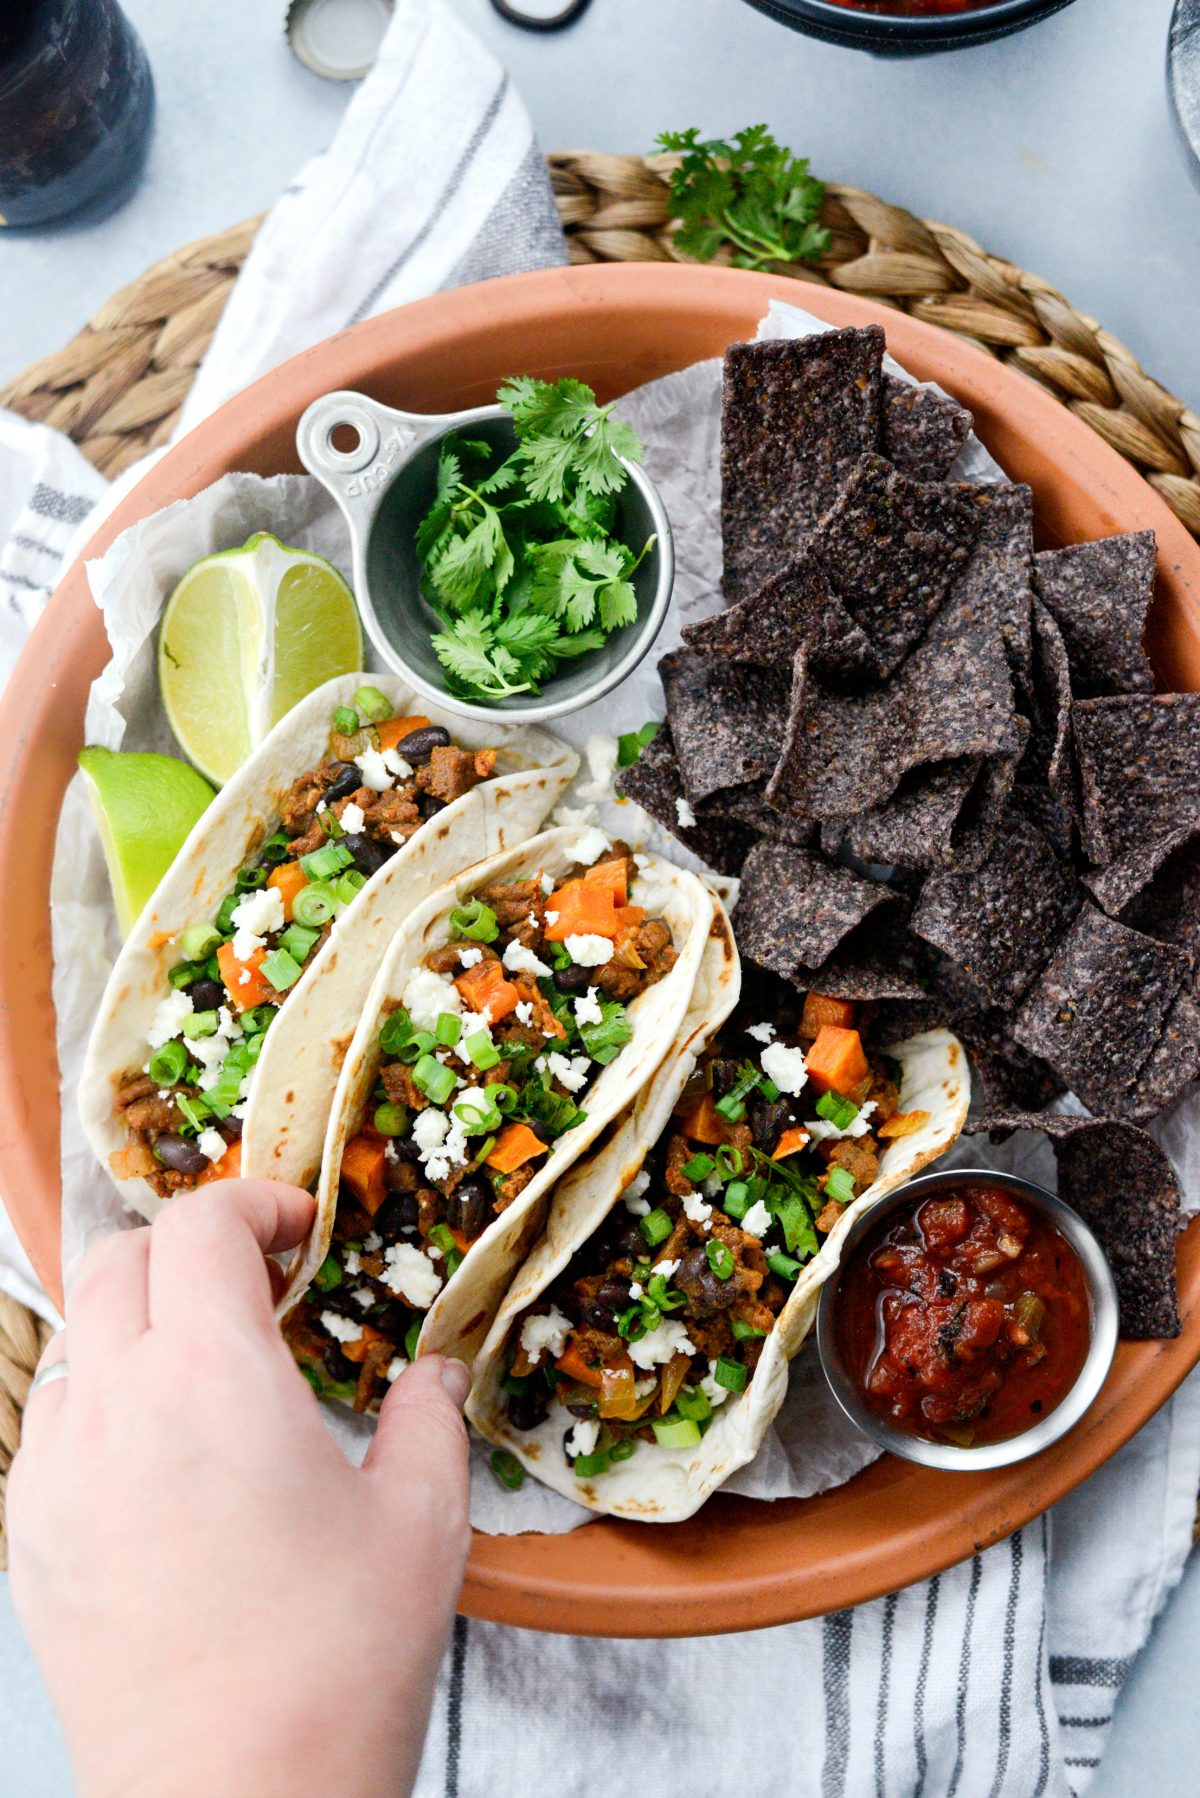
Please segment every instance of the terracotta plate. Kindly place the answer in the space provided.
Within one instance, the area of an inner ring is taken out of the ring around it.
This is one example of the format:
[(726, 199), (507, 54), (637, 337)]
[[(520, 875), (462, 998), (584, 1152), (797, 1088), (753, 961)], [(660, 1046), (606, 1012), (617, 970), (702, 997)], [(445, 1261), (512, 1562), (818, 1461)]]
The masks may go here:
[[(1013, 477), (1033, 484), (1040, 532), (1048, 544), (1149, 527), (1158, 531), (1160, 588), (1151, 624), (1151, 649), (1163, 686), (1200, 689), (1200, 548), (1135, 472), (1047, 393), (966, 344), (902, 315), (820, 287), (734, 271), (630, 265), (570, 269), (498, 281), (435, 297), (358, 326), (286, 364), (237, 397), (161, 459), (99, 530), (84, 554), (98, 556), (125, 526), (236, 468), (267, 474), (296, 469), (293, 429), (306, 404), (330, 388), (364, 388), (385, 402), (431, 411), (481, 404), (510, 372), (582, 376), (606, 399), (750, 336), (770, 297), (792, 298), (835, 324), (883, 323), (893, 352), (920, 379), (936, 378), (973, 410), (981, 436)], [(1182, 1236), (1179, 1257), (1183, 1335), (1175, 1342), (1122, 1345), (1102, 1396), (1074, 1432), (1033, 1463), (978, 1476), (928, 1472), (886, 1457), (844, 1487), (817, 1499), (769, 1504), (717, 1496), (690, 1524), (666, 1527), (600, 1522), (567, 1536), (476, 1537), (461, 1602), (468, 1614), (544, 1630), (621, 1635), (691, 1634), (763, 1626), (845, 1607), (931, 1574), (1019, 1527), (1085, 1478), (1146, 1421), (1200, 1356), (1200, 1226)], [(48, 892), (55, 818), (80, 745), (87, 688), (106, 660), (106, 642), (79, 561), (69, 572), (27, 648), (0, 706), (0, 1191), (47, 1289), (59, 1294), (58, 1094), (52, 1018)]]

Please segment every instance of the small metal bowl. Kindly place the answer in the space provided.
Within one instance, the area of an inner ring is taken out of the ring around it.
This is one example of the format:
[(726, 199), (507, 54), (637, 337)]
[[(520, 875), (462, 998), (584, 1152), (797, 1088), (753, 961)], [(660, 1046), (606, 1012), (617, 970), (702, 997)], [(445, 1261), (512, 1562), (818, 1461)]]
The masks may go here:
[(639, 606), (636, 620), (610, 634), (603, 647), (568, 662), (543, 682), (541, 695), (519, 694), (480, 704), (448, 692), (443, 671), (429, 639), (442, 623), (420, 594), (420, 569), (414, 541), (417, 526), (434, 499), (439, 446), (450, 433), (467, 434), (506, 455), (516, 441), (511, 420), (502, 406), (492, 405), (450, 414), (420, 415), (389, 408), (360, 393), (340, 391), (322, 397), (307, 408), (297, 428), (297, 450), (303, 464), (331, 493), (345, 516), (352, 543), (354, 591), (364, 626), (381, 659), (426, 697), (462, 716), (488, 721), (498, 715), (513, 723), (544, 722), (587, 705), (616, 687), (647, 654), (665, 619), (673, 586), (674, 558), (670, 521), (654, 484), (638, 465), (625, 462), (630, 478), (617, 498), (616, 533), (636, 554), (653, 534), (655, 542), (632, 578)]
[[(841, 1245), (840, 1263), (821, 1288), (816, 1327), (817, 1344), (822, 1368), (838, 1403), (852, 1423), (887, 1452), (924, 1466), (957, 1471), (981, 1471), (1010, 1465), (1033, 1456), (1063, 1436), (1084, 1415), (1100, 1391), (1112, 1363), (1118, 1336), (1118, 1302), (1112, 1275), (1096, 1237), (1073, 1210), (1046, 1189), (1012, 1175), (984, 1168), (956, 1168), (925, 1175), (895, 1190), (858, 1218)], [(836, 1315), (841, 1278), (862, 1239), (892, 1213), (913, 1208), (938, 1191), (961, 1186), (974, 1180), (1007, 1190), (1057, 1229), (1077, 1254), (1083, 1268), (1089, 1299), (1091, 1331), (1089, 1350), (1075, 1383), (1056, 1408), (1032, 1427), (1010, 1438), (969, 1448), (924, 1440), (892, 1426), (865, 1403), (842, 1358), (837, 1340)]]

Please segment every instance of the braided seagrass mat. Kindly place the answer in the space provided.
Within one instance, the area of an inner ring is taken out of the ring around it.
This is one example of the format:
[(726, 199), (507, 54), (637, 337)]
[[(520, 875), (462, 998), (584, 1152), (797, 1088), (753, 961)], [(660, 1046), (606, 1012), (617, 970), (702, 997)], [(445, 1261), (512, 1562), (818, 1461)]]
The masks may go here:
[[(1129, 349), (1040, 278), (985, 250), (956, 227), (916, 216), (861, 189), (829, 183), (822, 218), (833, 239), (827, 254), (814, 264), (776, 264), (770, 271), (870, 298), (965, 337), (1045, 387), (1143, 475), (1196, 538), (1200, 539), (1200, 417), (1144, 372)], [(70, 343), (35, 363), (0, 391), (0, 404), (61, 430), (110, 478), (168, 438), (260, 221), (256, 217), (186, 246), (156, 264), (110, 299)], [(666, 180), (674, 158), (580, 152), (554, 152), (547, 159), (572, 263), (683, 260), (674, 249)], [(16, 1446), (20, 1414), (46, 1327), (0, 1293), (0, 1568), (6, 1563), (2, 1516), (3, 1481)]]

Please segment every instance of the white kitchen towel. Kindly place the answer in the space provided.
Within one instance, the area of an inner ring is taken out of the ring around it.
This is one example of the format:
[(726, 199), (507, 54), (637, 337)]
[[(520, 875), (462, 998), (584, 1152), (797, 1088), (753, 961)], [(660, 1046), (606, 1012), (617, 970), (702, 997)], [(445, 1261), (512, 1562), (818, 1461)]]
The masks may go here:
[[(750, 1778), (786, 1794), (1018, 1798), (1083, 1791), (1099, 1758), (1118, 1690), (1187, 1554), (1200, 1475), (1200, 1376), (1194, 1377), (1122, 1453), (1051, 1515), (940, 1577), (852, 1612), (754, 1634), (667, 1643), (543, 1636), (459, 1620), (442, 1670), (418, 1798), (523, 1798), (533, 1789), (564, 1798), (635, 1779), (667, 1794), (694, 1788), (710, 1798), (739, 1798)], [(441, 0), (399, 0), (379, 64), (354, 97), (331, 148), (307, 167), (264, 224), (189, 400), (185, 422), (192, 423), (269, 367), (355, 320), (441, 288), (566, 260), (550, 193), (528, 118), (512, 85)], [(75, 449), (55, 433), (0, 414), (0, 677), (5, 676), (105, 485)], [(36, 1298), (29, 1269), (0, 1213), (0, 1285), (27, 1301)]]

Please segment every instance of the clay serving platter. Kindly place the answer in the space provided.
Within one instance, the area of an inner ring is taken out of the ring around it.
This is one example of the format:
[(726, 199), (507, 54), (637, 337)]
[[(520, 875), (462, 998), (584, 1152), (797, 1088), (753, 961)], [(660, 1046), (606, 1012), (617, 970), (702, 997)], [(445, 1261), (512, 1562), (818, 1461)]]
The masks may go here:
[[(1042, 546), (1152, 527), (1159, 538), (1159, 587), (1150, 622), (1150, 651), (1163, 688), (1200, 689), (1200, 548), (1131, 467), (1046, 392), (966, 343), (908, 317), (819, 286), (735, 271), (646, 264), (565, 269), (480, 284), (393, 311), (328, 340), (266, 376), (185, 437), (130, 490), (83, 552), (95, 558), (131, 523), (237, 469), (267, 474), (296, 470), (294, 426), (309, 401), (334, 388), (364, 389), (382, 401), (420, 411), (449, 411), (490, 401), (501, 378), (515, 372), (584, 378), (605, 400), (751, 336), (770, 298), (791, 298), (835, 325), (882, 323), (892, 352), (918, 379), (936, 379), (974, 412), (978, 433), (1012, 477), (1032, 484)], [(1092, 1473), (1154, 1413), (1200, 1357), (1200, 1223), (1180, 1238), (1179, 1273), (1183, 1334), (1174, 1341), (1122, 1344), (1102, 1395), (1074, 1431), (1031, 1463), (978, 1476), (929, 1471), (885, 1457), (843, 1487), (811, 1500), (762, 1503), (718, 1495), (689, 1523), (663, 1527), (600, 1520), (565, 1536), (475, 1537), (461, 1603), (468, 1615), (553, 1631), (621, 1635), (695, 1634), (764, 1626), (849, 1606), (931, 1574), (1014, 1531)], [(54, 1048), (48, 896), (56, 816), (80, 746), (88, 687), (107, 659), (106, 639), (79, 558), (62, 582), (0, 701), (0, 1191), (47, 1290), (61, 1300), (58, 1072)]]

